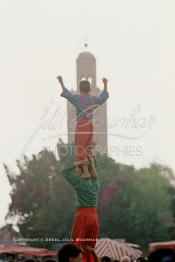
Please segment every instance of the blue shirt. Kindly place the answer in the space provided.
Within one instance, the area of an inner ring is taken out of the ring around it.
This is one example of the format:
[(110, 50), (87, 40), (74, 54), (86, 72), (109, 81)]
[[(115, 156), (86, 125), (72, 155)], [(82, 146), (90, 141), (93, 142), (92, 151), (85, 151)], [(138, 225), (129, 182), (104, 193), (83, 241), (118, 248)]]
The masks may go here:
[(90, 108), (93, 107), (93, 110), (97, 108), (98, 106), (102, 104), (108, 99), (109, 95), (107, 91), (107, 90), (104, 89), (99, 96), (93, 96), (94, 98), (94, 102), (92, 107), (92, 96), (88, 95), (83, 95), (86, 108), (85, 110), (83, 103), (82, 105), (82, 96), (80, 95), (76, 95), (71, 93), (67, 88), (63, 88), (63, 92), (61, 94), (62, 97), (64, 97), (71, 103), (76, 107), (76, 117), (77, 119), (85, 117), (92, 118), (92, 112)]

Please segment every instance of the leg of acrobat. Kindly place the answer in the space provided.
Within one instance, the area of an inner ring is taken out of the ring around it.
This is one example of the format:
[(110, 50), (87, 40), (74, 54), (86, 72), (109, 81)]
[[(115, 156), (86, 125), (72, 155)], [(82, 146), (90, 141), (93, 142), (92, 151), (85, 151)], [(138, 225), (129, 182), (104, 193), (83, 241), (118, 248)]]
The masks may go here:
[[(84, 160), (88, 161), (87, 157), (87, 153), (88, 149), (91, 145), (92, 130), (92, 122), (90, 119), (82, 118), (77, 121), (77, 125), (75, 135), (75, 139), (76, 155), (75, 160), (76, 162)], [(87, 165), (82, 165), (83, 175), (83, 177), (90, 177), (89, 171)]]
[[(84, 247), (88, 246), (92, 248), (95, 248), (96, 242), (98, 237), (99, 227), (99, 221), (98, 216), (96, 210), (96, 208), (79, 208), (77, 210), (73, 224), (72, 233), (72, 243), (77, 246), (84, 248)], [(94, 262), (94, 258), (93, 254), (89, 253), (84, 253), (83, 260), (83, 262)]]

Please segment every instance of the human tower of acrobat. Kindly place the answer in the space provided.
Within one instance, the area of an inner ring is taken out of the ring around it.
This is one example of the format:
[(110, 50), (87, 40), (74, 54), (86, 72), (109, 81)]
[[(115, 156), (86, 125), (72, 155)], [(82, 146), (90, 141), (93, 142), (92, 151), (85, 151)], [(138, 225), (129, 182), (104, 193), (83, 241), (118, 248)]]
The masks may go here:
[[(96, 167), (97, 165), (95, 155), (93, 152), (93, 132), (94, 128), (93, 123), (93, 114), (96, 108), (103, 104), (108, 99), (109, 95), (107, 89), (108, 80), (105, 78), (102, 79), (104, 86), (103, 91), (97, 96), (90, 96), (91, 88), (90, 82), (86, 80), (80, 81), (79, 88), (80, 94), (78, 95), (72, 94), (65, 86), (62, 76), (58, 76), (57, 78), (61, 86), (62, 90), (61, 96), (67, 99), (76, 109), (76, 118), (77, 122), (75, 132), (75, 162), (69, 164), (63, 169), (62, 174), (75, 190), (76, 192), (76, 212), (72, 227), (72, 244), (80, 247), (85, 250), (89, 250), (95, 248), (97, 237), (98, 239), (99, 225), (99, 221), (96, 209), (97, 208), (99, 188), (99, 180), (97, 174)], [(91, 253), (86, 252), (84, 256), (84, 261), (93, 262), (94, 258)]]

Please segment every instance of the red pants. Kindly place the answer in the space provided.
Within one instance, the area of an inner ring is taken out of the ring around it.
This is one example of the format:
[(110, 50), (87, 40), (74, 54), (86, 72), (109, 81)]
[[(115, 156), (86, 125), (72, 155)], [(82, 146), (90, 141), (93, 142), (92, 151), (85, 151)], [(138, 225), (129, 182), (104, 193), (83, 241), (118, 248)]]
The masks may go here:
[(96, 243), (96, 239), (98, 238), (99, 225), (99, 221), (98, 216), (96, 210), (96, 208), (78, 208), (74, 219), (72, 231), (72, 244), (76, 245), (77, 246), (85, 246), (87, 245), (93, 248), (95, 248)]
[[(85, 246), (87, 245), (93, 248), (95, 248), (96, 242), (96, 240), (98, 236), (99, 227), (99, 223), (98, 216), (96, 212), (96, 208), (78, 208), (74, 219), (72, 231), (72, 244), (76, 245), (77, 246)], [(83, 254), (83, 262), (94, 262), (94, 256), (90, 253), (85, 253), (87, 254)]]
[(93, 129), (94, 129), (92, 120), (87, 118), (82, 118), (78, 120), (77, 123), (75, 134), (75, 147), (76, 145), (75, 161), (80, 161), (86, 159), (86, 153), (88, 153), (92, 147), (93, 141)]

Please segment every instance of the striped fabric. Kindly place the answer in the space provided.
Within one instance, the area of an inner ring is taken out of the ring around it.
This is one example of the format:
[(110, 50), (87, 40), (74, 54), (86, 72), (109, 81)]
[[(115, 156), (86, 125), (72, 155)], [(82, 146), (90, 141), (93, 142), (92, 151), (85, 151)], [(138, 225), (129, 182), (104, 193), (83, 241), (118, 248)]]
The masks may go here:
[(169, 248), (175, 251), (175, 240), (173, 241), (160, 242), (150, 243), (149, 246), (149, 252), (151, 252), (159, 248)]
[(115, 260), (116, 259), (120, 260), (122, 256), (130, 256), (134, 258), (136, 258), (142, 255), (142, 253), (140, 250), (136, 249), (133, 248), (126, 243), (122, 243), (108, 238), (102, 238), (97, 241), (96, 247), (95, 249), (98, 256), (99, 257), (108, 256)]

